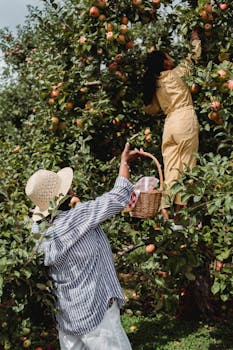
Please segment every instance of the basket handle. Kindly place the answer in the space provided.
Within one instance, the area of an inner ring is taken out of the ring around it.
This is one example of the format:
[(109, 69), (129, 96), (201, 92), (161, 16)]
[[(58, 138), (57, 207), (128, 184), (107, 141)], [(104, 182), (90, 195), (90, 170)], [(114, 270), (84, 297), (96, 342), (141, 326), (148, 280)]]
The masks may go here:
[(148, 152), (143, 151), (141, 150), (140, 152), (143, 156), (151, 158), (154, 162), (157, 167), (159, 175), (160, 185), (159, 190), (162, 191), (163, 189), (163, 175), (160, 163), (159, 162), (156, 157), (155, 157), (151, 154)]

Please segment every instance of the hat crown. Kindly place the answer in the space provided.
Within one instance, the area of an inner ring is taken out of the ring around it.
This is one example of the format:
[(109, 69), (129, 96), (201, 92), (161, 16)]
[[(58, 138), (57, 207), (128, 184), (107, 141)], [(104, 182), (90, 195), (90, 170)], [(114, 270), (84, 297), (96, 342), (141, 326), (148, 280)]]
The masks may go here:
[(35, 173), (31, 176), (27, 183), (25, 191), (27, 195), (31, 200), (34, 204), (40, 208), (40, 210), (44, 210), (48, 209), (50, 202), (53, 198), (59, 194), (58, 192), (60, 187), (61, 180), (55, 172), (43, 169), (40, 169)]

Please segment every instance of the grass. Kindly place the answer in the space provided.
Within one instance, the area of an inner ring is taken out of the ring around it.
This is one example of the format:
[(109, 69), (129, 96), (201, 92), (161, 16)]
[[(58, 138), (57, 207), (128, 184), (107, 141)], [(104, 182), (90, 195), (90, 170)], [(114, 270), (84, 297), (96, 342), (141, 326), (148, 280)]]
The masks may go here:
[(134, 316), (122, 315), (122, 323), (129, 337), (133, 350), (184, 350), (233, 350), (233, 333), (232, 320), (228, 322), (215, 322), (217, 323), (209, 322), (185, 321), (167, 317), (147, 318)]

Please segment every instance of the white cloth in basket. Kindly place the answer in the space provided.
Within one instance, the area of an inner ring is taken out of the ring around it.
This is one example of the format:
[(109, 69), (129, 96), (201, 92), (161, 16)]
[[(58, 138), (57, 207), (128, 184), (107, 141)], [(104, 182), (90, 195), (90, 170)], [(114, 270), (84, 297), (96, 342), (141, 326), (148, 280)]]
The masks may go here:
[(138, 180), (134, 186), (134, 189), (129, 202), (128, 206), (130, 209), (134, 208), (136, 204), (140, 194), (140, 192), (146, 192), (151, 191), (156, 188), (157, 188), (159, 183), (159, 179), (154, 177), (146, 176)]

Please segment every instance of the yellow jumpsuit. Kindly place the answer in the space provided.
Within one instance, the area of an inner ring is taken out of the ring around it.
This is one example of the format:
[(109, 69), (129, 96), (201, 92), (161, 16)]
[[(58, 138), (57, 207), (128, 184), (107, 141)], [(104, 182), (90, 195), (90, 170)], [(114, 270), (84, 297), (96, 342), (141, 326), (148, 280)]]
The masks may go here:
[[(192, 40), (193, 51), (178, 66), (171, 70), (163, 71), (156, 81), (156, 92), (153, 98), (152, 103), (144, 107), (145, 112), (152, 115), (157, 114), (161, 109), (166, 116), (165, 121), (162, 139), (162, 151), (164, 166), (164, 181), (166, 188), (165, 194), (169, 195), (170, 189), (175, 181), (179, 176), (179, 170), (184, 170), (187, 164), (191, 169), (196, 163), (194, 152), (198, 152), (199, 132), (199, 123), (193, 106), (192, 97), (188, 85), (184, 82), (184, 77), (189, 75), (192, 61), (197, 59), (201, 53), (201, 44), (200, 40)], [(165, 196), (162, 197), (161, 209), (169, 206)], [(174, 199), (175, 204), (183, 204), (178, 193)]]

